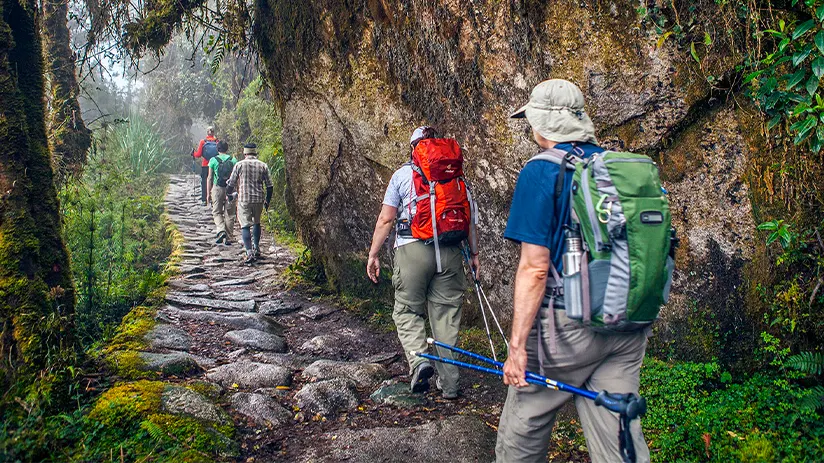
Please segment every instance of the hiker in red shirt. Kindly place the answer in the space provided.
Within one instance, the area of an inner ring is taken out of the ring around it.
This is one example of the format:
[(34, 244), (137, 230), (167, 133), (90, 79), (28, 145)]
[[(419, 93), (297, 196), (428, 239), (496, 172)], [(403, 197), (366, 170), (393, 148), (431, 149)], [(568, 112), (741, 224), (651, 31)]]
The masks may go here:
[(218, 139), (214, 137), (214, 127), (211, 126), (207, 128), (207, 134), (206, 138), (201, 140), (193, 156), (202, 159), (201, 168), (201, 197), (203, 206), (207, 206), (207, 182), (209, 167), (209, 161), (218, 154), (217, 145)]

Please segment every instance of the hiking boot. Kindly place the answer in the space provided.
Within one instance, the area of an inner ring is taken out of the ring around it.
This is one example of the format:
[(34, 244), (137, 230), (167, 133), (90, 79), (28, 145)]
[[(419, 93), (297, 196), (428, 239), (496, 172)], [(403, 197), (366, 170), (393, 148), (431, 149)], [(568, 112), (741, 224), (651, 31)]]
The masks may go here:
[(443, 399), (448, 400), (453, 400), (457, 399), (459, 395), (457, 391), (450, 391), (448, 392), (443, 390), (441, 383), (441, 379), (439, 375), (436, 380), (436, 388), (442, 392), (442, 395)]
[(220, 231), (217, 235), (217, 237), (215, 243), (218, 244), (219, 244), (225, 241), (226, 239), (226, 234), (224, 231)]
[(253, 247), (253, 254), (255, 258), (260, 258), (261, 256), (261, 252), (259, 248), (255, 247)]
[(426, 392), (429, 388), (429, 380), (434, 374), (434, 368), (430, 363), (424, 362), (417, 367), (414, 371), (410, 385), (412, 393), (421, 393)]
[(202, 206), (205, 206), (203, 207), (207, 206), (207, 202), (206, 201), (202, 201)]
[(254, 254), (250, 252), (247, 251), (246, 259), (244, 260), (244, 264), (247, 265), (252, 265), (255, 261), (256, 260)]
[(224, 238), (224, 243), (226, 246), (230, 246), (234, 243), (227, 238), (225, 240)]

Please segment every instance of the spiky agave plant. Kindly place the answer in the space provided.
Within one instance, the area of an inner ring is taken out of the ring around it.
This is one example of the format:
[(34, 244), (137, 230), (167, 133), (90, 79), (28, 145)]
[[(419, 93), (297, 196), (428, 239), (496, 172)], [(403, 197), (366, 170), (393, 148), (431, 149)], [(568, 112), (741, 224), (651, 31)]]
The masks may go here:
[(112, 155), (122, 167), (128, 170), (130, 176), (137, 177), (156, 173), (167, 168), (170, 164), (171, 156), (167, 148), (167, 141), (159, 133), (155, 124), (147, 122), (136, 114), (132, 114), (129, 119), (115, 126), (107, 135), (110, 141), (109, 145), (114, 148), (109, 154), (111, 159)]

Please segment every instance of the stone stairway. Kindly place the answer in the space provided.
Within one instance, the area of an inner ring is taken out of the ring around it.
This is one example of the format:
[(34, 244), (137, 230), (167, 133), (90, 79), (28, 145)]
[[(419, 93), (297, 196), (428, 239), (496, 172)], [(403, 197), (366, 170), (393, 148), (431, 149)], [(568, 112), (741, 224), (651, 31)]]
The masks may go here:
[(261, 246), (265, 257), (252, 266), (244, 266), (241, 245), (215, 245), (211, 214), (195, 194), (200, 180), (192, 176), (172, 176), (166, 202), (167, 212), (185, 239), (178, 275), (170, 282), (165, 305), (157, 312), (158, 323), (145, 338), (150, 348), (139, 354), (150, 369), (186, 386), (164, 396), (165, 406), (202, 419), (221, 420), (228, 416), (235, 423), (240, 461), (379, 461), (458, 462), (493, 461), (494, 455), (495, 426), (505, 390), (497, 381), (469, 373), (463, 377), (465, 395), (457, 401), (442, 401), (436, 390), (424, 395), (408, 394), (405, 360), (394, 332), (372, 328), (358, 316), (328, 301), (286, 289), (279, 277), (296, 256), (278, 244), (264, 231)]

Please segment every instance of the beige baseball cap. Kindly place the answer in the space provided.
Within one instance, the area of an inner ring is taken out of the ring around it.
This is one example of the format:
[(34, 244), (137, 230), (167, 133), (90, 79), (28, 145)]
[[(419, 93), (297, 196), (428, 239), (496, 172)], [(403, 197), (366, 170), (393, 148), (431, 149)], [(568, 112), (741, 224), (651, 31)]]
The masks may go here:
[(583, 92), (572, 82), (561, 79), (552, 79), (541, 82), (533, 89), (528, 103), (510, 116), (512, 118), (526, 118), (532, 127), (542, 136), (548, 140), (559, 143), (574, 142), (584, 142), (597, 143), (594, 125), (585, 111)]

